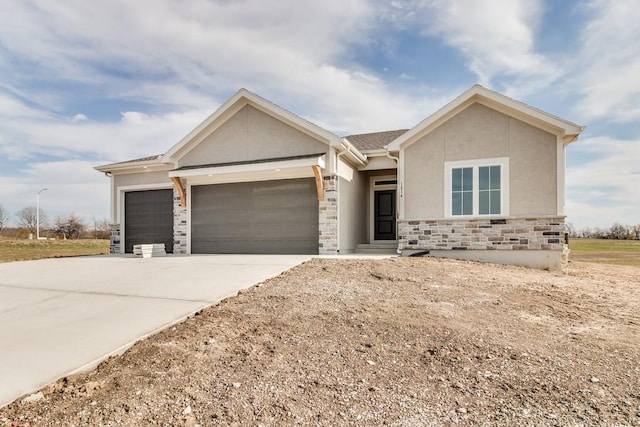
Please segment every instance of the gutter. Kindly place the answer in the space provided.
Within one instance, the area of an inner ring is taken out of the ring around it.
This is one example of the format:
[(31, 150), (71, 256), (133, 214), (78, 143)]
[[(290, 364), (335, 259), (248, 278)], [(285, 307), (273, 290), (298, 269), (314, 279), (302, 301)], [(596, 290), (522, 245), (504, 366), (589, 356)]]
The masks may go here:
[(345, 138), (343, 138), (340, 143), (343, 151), (338, 154), (349, 154), (362, 165), (366, 165), (367, 161), (367, 156), (361, 153)]
[(388, 151), (388, 145), (386, 146), (384, 146), (386, 156), (391, 159), (395, 161), (398, 166), (399, 163), (399, 157), (396, 157), (390, 154), (392, 152)]

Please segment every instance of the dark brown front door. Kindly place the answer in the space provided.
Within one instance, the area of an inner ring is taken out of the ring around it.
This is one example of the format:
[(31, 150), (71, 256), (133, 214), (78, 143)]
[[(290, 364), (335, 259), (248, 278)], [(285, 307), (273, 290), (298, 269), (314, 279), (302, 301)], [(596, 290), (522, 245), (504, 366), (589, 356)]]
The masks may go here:
[(395, 216), (396, 206), (396, 190), (382, 190), (374, 192), (374, 240), (396, 240), (396, 220)]

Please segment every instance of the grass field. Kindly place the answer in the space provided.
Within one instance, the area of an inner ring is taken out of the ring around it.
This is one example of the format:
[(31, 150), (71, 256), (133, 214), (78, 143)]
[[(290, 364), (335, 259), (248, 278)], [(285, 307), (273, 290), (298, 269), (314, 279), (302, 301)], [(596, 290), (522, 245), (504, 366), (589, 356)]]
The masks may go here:
[(109, 253), (109, 240), (92, 240), (88, 239), (76, 240), (18, 240), (4, 239), (0, 238), (0, 262), (5, 262), (64, 257), (105, 254)]
[[(109, 252), (109, 240), (44, 240), (40, 241), (32, 240), (12, 240), (0, 238), (0, 262), (4, 262), (62, 257), (105, 254)], [(577, 261), (622, 265), (627, 265), (640, 267), (640, 241), (636, 240), (579, 239), (570, 239), (570, 260)]]
[(575, 261), (579, 261), (620, 265), (627, 265), (640, 267), (640, 240), (619, 240), (597, 239), (571, 239), (569, 246), (571, 250), (569, 259)]

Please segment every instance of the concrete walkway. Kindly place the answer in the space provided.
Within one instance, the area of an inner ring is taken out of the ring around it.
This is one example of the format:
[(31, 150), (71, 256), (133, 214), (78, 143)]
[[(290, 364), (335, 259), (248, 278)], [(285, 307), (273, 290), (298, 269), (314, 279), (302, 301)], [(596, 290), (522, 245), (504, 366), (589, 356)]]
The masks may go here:
[(193, 255), (189, 256), (171, 256), (148, 259), (112, 256), (54, 259), (0, 264), (0, 408), (25, 394), (32, 392), (68, 374), (92, 367), (109, 356), (123, 351), (137, 341), (199, 310), (303, 262), (311, 256), (279, 255)]

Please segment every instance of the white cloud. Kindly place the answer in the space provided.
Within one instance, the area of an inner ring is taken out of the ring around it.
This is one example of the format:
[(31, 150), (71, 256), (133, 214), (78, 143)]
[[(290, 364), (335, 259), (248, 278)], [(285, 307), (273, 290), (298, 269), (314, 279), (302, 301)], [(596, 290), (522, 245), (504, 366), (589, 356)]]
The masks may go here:
[(577, 88), (584, 97), (577, 105), (578, 111), (589, 119), (605, 119), (616, 122), (632, 122), (640, 119), (640, 42), (640, 28), (638, 21), (640, 6), (636, 0), (594, 0), (589, 2), (587, 10), (592, 19), (584, 26), (582, 38), (583, 46), (577, 66)]
[[(8, 64), (0, 64), (13, 86), (25, 86), (31, 79), (46, 75), (48, 80), (87, 85), (110, 98), (146, 102), (159, 106), (158, 111), (181, 111), (189, 115), (194, 111), (211, 111), (239, 87), (245, 87), (339, 133), (347, 133), (409, 126), (420, 120), (454, 96), (453, 92), (444, 94), (419, 86), (402, 93), (376, 75), (349, 61), (353, 46), (366, 45), (380, 5), (366, 0), (337, 0), (311, 3), (288, 0), (274, 3), (251, 0), (240, 2), (186, 2), (178, 6), (169, 0), (113, 1), (94, 1), (69, 0), (65, 2), (18, 3), (0, 17), (4, 44), (9, 54), (25, 64), (19, 73)], [(65, 97), (61, 95), (44, 108), (55, 111), (65, 110)], [(46, 144), (56, 146), (56, 138)], [(169, 147), (175, 140), (164, 143)]]
[[(0, 154), (11, 160), (28, 159), (43, 154), (56, 157), (69, 158), (77, 157), (102, 159), (106, 161), (125, 160), (131, 158), (163, 153), (200, 122), (210, 111), (194, 111), (183, 113), (170, 113), (154, 115), (137, 112), (123, 112), (118, 122), (97, 122), (76, 116), (71, 120), (51, 115), (41, 115), (36, 111), (17, 118), (0, 114), (0, 122), (4, 123), (0, 137)], [(26, 105), (18, 104), (20, 108), (27, 112), (31, 111)]]
[(467, 60), (469, 69), (477, 75), (481, 83), (490, 87), (492, 78), (500, 76), (514, 78), (518, 81), (510, 90), (515, 92), (518, 85), (522, 94), (522, 84), (531, 86), (533, 81), (539, 87), (557, 77), (558, 71), (551, 61), (535, 51), (535, 33), (544, 10), (542, 1), (520, 0), (503, 1), (499, 0), (416, 0), (411, 2), (401, 3), (397, 1), (389, 19), (399, 25), (405, 25), (408, 19), (412, 20), (414, 26), (426, 35), (439, 37), (448, 45), (460, 51)]
[(85, 115), (81, 113), (78, 113), (71, 118), (71, 121), (76, 122), (84, 121), (88, 119), (89, 118)]
[(619, 140), (606, 137), (596, 137), (579, 141), (569, 149), (569, 156), (585, 155), (595, 159), (567, 169), (567, 209), (568, 221), (580, 227), (589, 226), (607, 227), (616, 222), (630, 225), (640, 223), (638, 212), (640, 205), (640, 193), (637, 188), (640, 181), (640, 140)]

